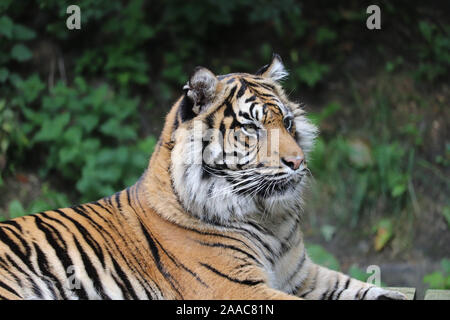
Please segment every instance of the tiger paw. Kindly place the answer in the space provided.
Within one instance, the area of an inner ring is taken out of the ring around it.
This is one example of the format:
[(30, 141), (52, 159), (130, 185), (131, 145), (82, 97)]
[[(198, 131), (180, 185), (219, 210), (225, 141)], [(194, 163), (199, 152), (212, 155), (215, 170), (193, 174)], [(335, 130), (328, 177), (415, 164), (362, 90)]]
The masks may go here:
[(364, 300), (407, 300), (407, 298), (403, 293), (396, 291), (388, 290), (378, 287), (372, 287), (367, 293), (364, 298)]

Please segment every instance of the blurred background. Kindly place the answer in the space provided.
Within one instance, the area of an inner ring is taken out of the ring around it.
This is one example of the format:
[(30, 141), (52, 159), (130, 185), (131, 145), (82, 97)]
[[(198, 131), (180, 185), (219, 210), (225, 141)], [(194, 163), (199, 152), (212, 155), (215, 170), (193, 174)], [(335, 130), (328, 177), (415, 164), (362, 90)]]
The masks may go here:
[[(450, 10), (443, 2), (425, 1), (310, 1), (278, 0), (177, 1), (43, 0), (23, 1), (1, 0), (0, 6), (0, 219), (8, 219), (45, 210), (98, 199), (133, 184), (145, 169), (164, 122), (164, 116), (182, 92), (181, 88), (196, 65), (203, 65), (218, 74), (233, 72), (253, 72), (269, 62), (273, 51), (280, 54), (291, 76), (283, 84), (291, 98), (304, 102), (310, 117), (320, 128), (321, 134), (309, 163), (314, 178), (307, 195), (303, 227), (310, 254), (314, 260), (363, 280), (367, 278), (366, 268), (370, 265), (380, 265), (382, 285), (417, 287), (421, 296), (426, 288), (450, 288), (450, 149), (449, 132)], [(368, 30), (366, 7), (375, 3), (381, 8), (381, 30)], [(81, 30), (68, 30), (66, 8), (75, 3), (81, 8)]]

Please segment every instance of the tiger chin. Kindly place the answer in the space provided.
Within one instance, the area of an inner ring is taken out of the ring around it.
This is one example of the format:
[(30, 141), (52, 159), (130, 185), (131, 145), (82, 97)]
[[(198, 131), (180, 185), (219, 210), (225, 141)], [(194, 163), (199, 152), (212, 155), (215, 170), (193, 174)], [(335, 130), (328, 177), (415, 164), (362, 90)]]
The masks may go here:
[(167, 116), (163, 130), (146, 171), (134, 185), (111, 196), (90, 203), (38, 213), (0, 223), (0, 299), (290, 299), (406, 299), (403, 294), (383, 289), (313, 263), (305, 251), (300, 225), (300, 213), (302, 209), (302, 191), (308, 180), (307, 160), (318, 130), (306, 117), (301, 105), (289, 100), (279, 82), (288, 75), (279, 56), (274, 55), (271, 62), (254, 74), (238, 73), (216, 76), (207, 68), (197, 67)]

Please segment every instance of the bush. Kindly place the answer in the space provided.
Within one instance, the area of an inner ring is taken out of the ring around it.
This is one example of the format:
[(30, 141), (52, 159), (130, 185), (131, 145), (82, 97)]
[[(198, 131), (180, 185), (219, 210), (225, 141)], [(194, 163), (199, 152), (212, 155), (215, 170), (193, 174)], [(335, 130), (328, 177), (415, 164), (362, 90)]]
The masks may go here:
[(46, 157), (39, 169), (40, 175), (45, 178), (56, 172), (69, 182), (74, 182), (84, 201), (111, 194), (127, 185), (134, 183), (143, 171), (155, 144), (155, 140), (152, 136), (143, 140), (138, 139), (139, 123), (138, 99), (132, 99), (120, 94), (116, 94), (105, 84), (94, 87), (90, 86), (80, 77), (75, 78), (73, 87), (59, 82), (46, 94), (39, 95), (45, 87), (38, 75), (32, 75), (28, 79), (17, 81), (16, 86), (19, 93), (11, 102), (13, 106), (18, 108), (23, 116), (24, 122), (22, 129), (28, 140), (25, 155), (32, 152)]

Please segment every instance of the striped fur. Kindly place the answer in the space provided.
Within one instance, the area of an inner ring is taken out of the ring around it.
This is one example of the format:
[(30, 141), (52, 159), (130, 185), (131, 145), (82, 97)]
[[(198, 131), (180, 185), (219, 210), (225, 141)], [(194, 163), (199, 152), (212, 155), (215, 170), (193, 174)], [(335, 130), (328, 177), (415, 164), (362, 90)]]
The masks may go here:
[[(185, 88), (185, 93), (172, 107), (148, 168), (136, 184), (111, 196), (87, 204), (43, 212), (0, 223), (0, 299), (301, 299), (404, 299), (401, 294), (375, 287), (313, 263), (305, 252), (300, 226), (301, 196), (303, 187), (307, 182), (306, 160), (317, 131), (305, 116), (301, 106), (288, 100), (278, 81), (287, 74), (278, 56), (274, 56), (272, 62), (255, 75), (238, 73), (217, 77), (204, 68), (197, 69)], [(236, 163), (221, 161), (220, 155), (226, 152), (227, 144), (219, 144), (214, 135), (199, 148), (193, 148), (193, 127), (199, 124), (202, 130), (214, 128), (226, 136), (230, 130), (237, 129), (238, 134), (228, 141), (240, 154)], [(274, 128), (279, 130), (277, 150), (270, 142), (266, 142), (270, 155), (278, 159), (306, 157), (297, 170), (284, 163), (269, 161), (266, 154), (262, 154), (262, 135)], [(200, 164), (194, 161), (200, 155)], [(242, 145), (248, 147), (241, 152)]]

